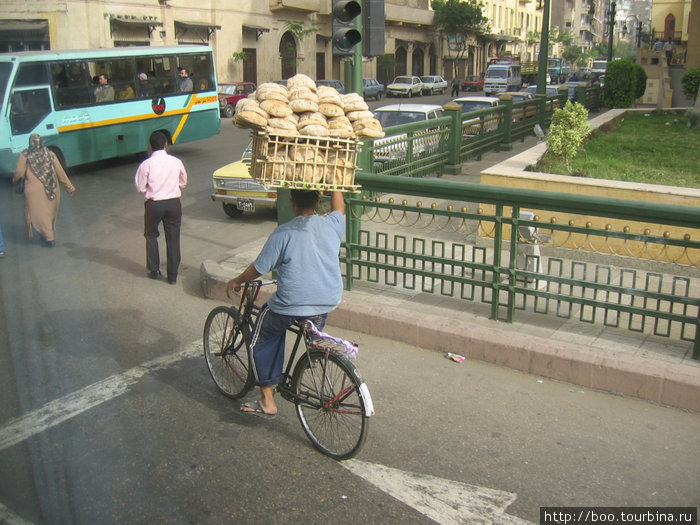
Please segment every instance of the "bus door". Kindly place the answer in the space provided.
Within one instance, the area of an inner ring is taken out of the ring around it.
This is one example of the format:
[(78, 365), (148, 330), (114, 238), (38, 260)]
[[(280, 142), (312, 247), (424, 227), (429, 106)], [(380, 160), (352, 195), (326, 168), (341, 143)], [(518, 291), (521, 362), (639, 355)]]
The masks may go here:
[(40, 134), (46, 144), (50, 144), (53, 136), (57, 134), (51, 106), (51, 100), (48, 86), (40, 87), (18, 88), (14, 89), (10, 99), (9, 117), (10, 141), (12, 151), (17, 154), (27, 148), (29, 144), (29, 136), (33, 133)]

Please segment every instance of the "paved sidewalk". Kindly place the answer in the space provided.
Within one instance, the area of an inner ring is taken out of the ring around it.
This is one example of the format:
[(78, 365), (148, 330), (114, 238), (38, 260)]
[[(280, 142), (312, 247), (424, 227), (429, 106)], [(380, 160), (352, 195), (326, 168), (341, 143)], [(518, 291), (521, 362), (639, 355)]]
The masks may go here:
[[(559, 318), (554, 315), (531, 314), (519, 311), (517, 323), (491, 321), (488, 305), (363, 282), (358, 282), (352, 291), (345, 291), (341, 305), (329, 316), (328, 324), (403, 342), (430, 350), (454, 353), (538, 375), (592, 388), (636, 397), (671, 406), (700, 411), (700, 362), (692, 359), (692, 343)], [(201, 283), (205, 296), (226, 302), (225, 288), (228, 280), (242, 271), (258, 255), (265, 238), (226, 253), (216, 261), (206, 260), (200, 265)], [(478, 183), (478, 175), (482, 170), (536, 144), (534, 137), (521, 142), (515, 143), (513, 151), (492, 153), (484, 156), (482, 160), (463, 164), (462, 173), (454, 179)]]

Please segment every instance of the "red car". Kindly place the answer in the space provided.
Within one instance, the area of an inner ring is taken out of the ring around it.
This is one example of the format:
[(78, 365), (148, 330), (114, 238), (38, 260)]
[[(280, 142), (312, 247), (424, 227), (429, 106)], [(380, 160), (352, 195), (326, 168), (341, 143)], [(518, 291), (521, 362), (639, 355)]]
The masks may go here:
[(218, 84), (218, 95), (220, 106), (220, 111), (222, 116), (229, 118), (233, 116), (237, 102), (242, 99), (247, 97), (256, 90), (256, 84), (249, 82), (238, 82), (234, 83)]
[(483, 90), (484, 86), (484, 81), (483, 77), (477, 76), (470, 76), (463, 81), (461, 85), (461, 91), (479, 91)]

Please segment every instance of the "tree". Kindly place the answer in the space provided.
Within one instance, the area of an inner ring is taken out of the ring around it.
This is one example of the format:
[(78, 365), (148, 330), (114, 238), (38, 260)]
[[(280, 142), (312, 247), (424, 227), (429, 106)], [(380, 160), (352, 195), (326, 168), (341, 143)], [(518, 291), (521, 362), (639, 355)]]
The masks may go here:
[(447, 44), (448, 55), (451, 59), (455, 53), (453, 62), (454, 76), (457, 77), (457, 61), (463, 59), (465, 54), (468, 50), (468, 43), (471, 36), (485, 35), (489, 30), (488, 18), (484, 16), (480, 3), (476, 0), (432, 0), (431, 5), (434, 11), (434, 24)]
[[(634, 103), (635, 99), (643, 95), (646, 85), (646, 75), (642, 67), (628, 59), (624, 58), (623, 59), (615, 60), (608, 64), (606, 69), (605, 82), (602, 93), (604, 105), (609, 108), (625, 108), (629, 107)], [(644, 76), (642, 83), (642, 75)]]

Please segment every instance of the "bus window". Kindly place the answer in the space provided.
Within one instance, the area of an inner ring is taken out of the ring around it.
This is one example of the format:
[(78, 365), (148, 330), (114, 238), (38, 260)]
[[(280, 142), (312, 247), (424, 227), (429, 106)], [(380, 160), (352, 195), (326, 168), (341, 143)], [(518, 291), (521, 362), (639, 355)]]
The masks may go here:
[(204, 91), (213, 89), (214, 85), (213, 67), (210, 55), (203, 54), (201, 55), (186, 55), (179, 57), (179, 67), (184, 67), (189, 71), (195, 91)]
[(125, 100), (135, 98), (135, 79), (137, 74), (134, 70), (134, 65), (132, 59), (119, 59), (111, 62), (110, 68), (111, 72), (110, 82), (115, 90), (115, 100)]
[(11, 126), (13, 135), (19, 135), (31, 132), (51, 111), (48, 88), (42, 88), (15, 92), (12, 97), (11, 118)]
[(55, 62), (50, 66), (55, 97), (56, 108), (67, 108), (87, 105), (91, 102), (86, 65), (82, 62)]
[(157, 96), (165, 94), (175, 93), (177, 84), (177, 71), (174, 57), (154, 57), (153, 62), (155, 80), (153, 84), (154, 86), (154, 94)]
[(15, 87), (19, 87), (35, 85), (44, 85), (48, 83), (48, 77), (45, 63), (26, 63), (20, 65), (15, 82)]

